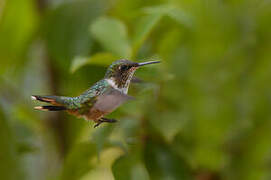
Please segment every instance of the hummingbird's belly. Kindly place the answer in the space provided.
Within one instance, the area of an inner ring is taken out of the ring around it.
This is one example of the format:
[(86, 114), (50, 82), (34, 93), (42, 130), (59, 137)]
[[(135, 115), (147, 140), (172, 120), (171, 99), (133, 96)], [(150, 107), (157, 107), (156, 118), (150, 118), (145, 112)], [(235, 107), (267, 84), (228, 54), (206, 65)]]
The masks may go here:
[(111, 112), (102, 111), (98, 109), (94, 108), (90, 108), (89, 110), (83, 113), (79, 113), (81, 112), (77, 110), (70, 110), (68, 111), (69, 113), (74, 115), (78, 117), (81, 117), (87, 120), (92, 120), (97, 121), (104, 116), (110, 113)]
[(103, 117), (104, 116), (110, 113), (111, 112), (102, 111), (98, 109), (94, 108), (91, 108), (88, 113), (84, 115), (84, 118), (88, 120), (92, 120), (97, 121)]

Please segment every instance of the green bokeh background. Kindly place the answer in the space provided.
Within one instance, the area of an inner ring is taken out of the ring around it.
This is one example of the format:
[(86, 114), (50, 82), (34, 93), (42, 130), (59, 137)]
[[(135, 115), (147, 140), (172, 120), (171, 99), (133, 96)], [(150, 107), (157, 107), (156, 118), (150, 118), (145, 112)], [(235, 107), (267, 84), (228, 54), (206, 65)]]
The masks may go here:
[[(0, 180), (22, 179), (29, 180), (78, 180), (96, 179), (137, 180), (266, 180), (271, 179), (271, 12), (271, 0), (108, 0), (0, 0)], [(31, 101), (30, 95), (34, 94), (76, 96), (103, 77), (107, 66), (113, 61), (124, 57), (138, 62), (160, 59), (162, 63), (138, 69), (136, 76), (144, 81), (130, 86), (129, 94), (136, 97), (135, 101), (127, 103), (109, 116), (120, 121), (114, 124), (104, 124), (97, 128), (93, 128), (94, 123), (75, 118), (63, 112), (40, 112), (32, 109), (39, 103)]]

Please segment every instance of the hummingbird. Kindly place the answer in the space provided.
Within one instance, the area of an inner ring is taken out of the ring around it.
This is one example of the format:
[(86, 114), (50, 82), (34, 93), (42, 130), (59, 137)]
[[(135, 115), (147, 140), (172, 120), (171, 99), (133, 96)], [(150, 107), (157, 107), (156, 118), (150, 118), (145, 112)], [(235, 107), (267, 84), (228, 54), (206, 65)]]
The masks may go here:
[(143, 62), (139, 63), (124, 59), (122, 59), (113, 62), (107, 69), (104, 78), (100, 80), (80, 95), (75, 97), (55, 96), (48, 96), (32, 95), (31, 98), (39, 101), (48, 103), (51, 105), (43, 106), (38, 106), (34, 107), (34, 109), (46, 111), (65, 111), (77, 117), (86, 119), (87, 120), (93, 120), (95, 123), (94, 127), (98, 127), (102, 123), (112, 123), (117, 122), (117, 120), (104, 117), (106, 115), (112, 112), (126, 101), (134, 99), (133, 97), (128, 95), (128, 89), (131, 81), (135, 72), (139, 67), (160, 62), (161, 61), (153, 61)]

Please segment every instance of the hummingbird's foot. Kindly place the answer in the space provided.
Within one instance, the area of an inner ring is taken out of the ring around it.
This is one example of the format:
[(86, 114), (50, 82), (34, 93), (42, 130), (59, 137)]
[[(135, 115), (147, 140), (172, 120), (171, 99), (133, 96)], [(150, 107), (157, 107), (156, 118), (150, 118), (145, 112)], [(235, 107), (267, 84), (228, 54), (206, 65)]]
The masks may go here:
[(98, 127), (100, 124), (105, 122), (110, 123), (114, 123), (118, 121), (114, 119), (102, 118), (98, 120), (98, 121), (94, 126), (94, 128)]

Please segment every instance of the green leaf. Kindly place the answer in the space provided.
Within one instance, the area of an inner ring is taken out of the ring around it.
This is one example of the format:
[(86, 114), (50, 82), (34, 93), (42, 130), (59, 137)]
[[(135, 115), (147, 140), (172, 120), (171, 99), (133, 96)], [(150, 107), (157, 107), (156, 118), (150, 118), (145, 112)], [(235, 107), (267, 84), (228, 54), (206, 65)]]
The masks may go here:
[(88, 28), (89, 25), (92, 21), (103, 13), (106, 7), (104, 1), (93, 1), (83, 0), (80, 1), (65, 3), (59, 6), (50, 13), (48, 19), (44, 24), (45, 32), (45, 37), (48, 43), (47, 42), (49, 52), (55, 60), (56, 59), (64, 67), (70, 64), (65, 62), (71, 59), (76, 56), (84, 56), (88, 55), (91, 49), (92, 45), (92, 39), (89, 35)]
[(189, 17), (186, 13), (179, 9), (175, 7), (175, 9), (173, 6), (172, 9), (171, 7), (169, 11), (168, 9), (167, 15), (178, 22), (178, 23), (183, 25), (189, 28), (191, 28), (193, 26), (193, 22), (191, 18), (192, 17)]
[(179, 179), (183, 180), (188, 179), (186, 180), (191, 179), (190, 174), (190, 172), (185, 161), (170, 149), (172, 148), (166, 144), (165, 144), (159, 139), (160, 140), (156, 142), (152, 140), (148, 140), (146, 143), (146, 146), (144, 154), (146, 167), (150, 175), (151, 179), (161, 180), (168, 179)]
[(158, 23), (162, 16), (162, 14), (149, 14), (151, 15), (144, 16), (140, 19), (138, 21), (135, 26), (134, 34), (132, 40), (132, 44), (134, 49), (134, 53), (137, 50), (147, 37), (153, 29), (157, 23)]
[(136, 23), (133, 37), (132, 39), (133, 51), (134, 55), (138, 49), (139, 48), (150, 33), (159, 22), (163, 16), (168, 16), (175, 20), (181, 24), (186, 26), (190, 28), (192, 24), (191, 19), (188, 15), (178, 8), (174, 6), (170, 5), (159, 5), (161, 6), (156, 6), (144, 8), (143, 11), (148, 15), (146, 15), (139, 19)]
[(139, 179), (142, 180), (148, 180), (149, 178), (148, 172), (140, 160), (135, 156), (130, 154), (131, 155), (128, 155), (122, 156), (116, 160), (112, 166), (112, 171), (115, 179), (118, 180), (124, 180), (128, 179), (135, 180)]
[(33, 34), (37, 28), (38, 22), (38, 18), (37, 13), (35, 8), (37, 4), (32, 0), (23, 0), (25, 1), (17, 0), (10, 1), (1, 1), (0, 4), (0, 58), (1, 60), (0, 73), (6, 72), (10, 72), (10, 68), (16, 67), (18, 69), (30, 59), (25, 57), (26, 54), (25, 49), (27, 49), (31, 41)]
[(114, 125), (108, 124), (105, 125), (100, 125), (94, 133), (92, 139), (96, 146), (96, 148), (99, 155), (102, 150), (103, 150), (104, 146), (110, 144), (108, 140), (108, 139), (114, 128)]
[(184, 126), (188, 119), (187, 115), (182, 112), (166, 111), (168, 112), (162, 112), (158, 114), (160, 115), (154, 115), (152, 119), (150, 121), (151, 125), (159, 131), (165, 138), (168, 142), (171, 142), (175, 136), (179, 131), (183, 129)]
[(103, 17), (98, 19), (90, 26), (91, 33), (96, 40), (108, 51), (119, 57), (124, 58), (130, 58), (131, 54), (131, 48), (129, 43), (128, 40), (127, 30), (125, 24), (121, 21), (117, 19), (111, 18)]
[(14, 138), (14, 132), (13, 132), (0, 108), (0, 148), (1, 146), (0, 157), (1, 161), (0, 166), (0, 179), (11, 180), (20, 179), (24, 179), (23, 176), (20, 166), (21, 161), (17, 151), (17, 145)]
[(88, 143), (81, 143), (76, 145), (75, 145), (68, 155), (64, 163), (64, 165), (61, 176), (61, 179), (70, 180), (76, 180), (83, 176), (84, 175), (93, 168), (90, 162), (91, 158), (95, 156), (96, 154), (96, 149), (94, 144)]
[(73, 73), (83, 66), (88, 65), (92, 65), (90, 64), (97, 65), (102, 65), (107, 66), (113, 62), (116, 58), (115, 56), (114, 56), (110, 53), (97, 53), (90, 57), (81, 57), (79, 56), (74, 58), (71, 65), (70, 71)]
[(167, 5), (162, 5), (150, 7), (144, 8), (144, 12), (148, 14), (152, 14), (168, 16), (175, 20), (179, 23), (187, 27), (191, 27), (193, 24), (192, 18), (186, 13), (178, 7), (177, 7), (173, 5), (165, 4)]

